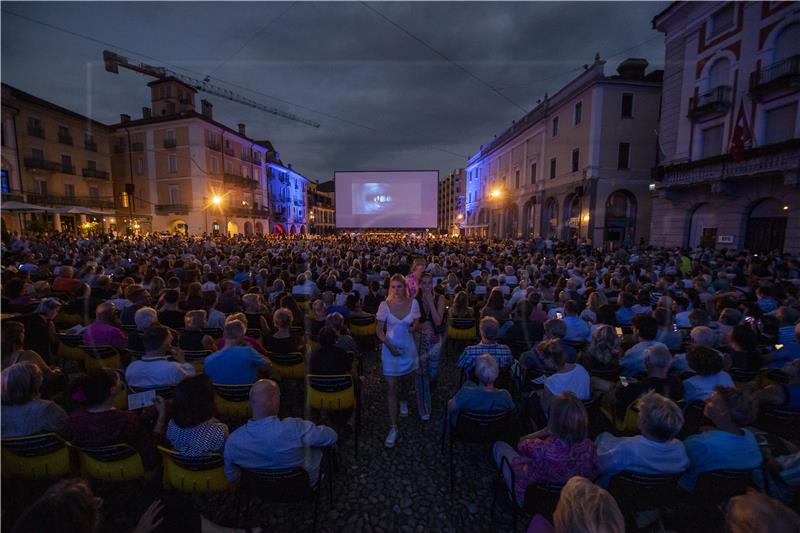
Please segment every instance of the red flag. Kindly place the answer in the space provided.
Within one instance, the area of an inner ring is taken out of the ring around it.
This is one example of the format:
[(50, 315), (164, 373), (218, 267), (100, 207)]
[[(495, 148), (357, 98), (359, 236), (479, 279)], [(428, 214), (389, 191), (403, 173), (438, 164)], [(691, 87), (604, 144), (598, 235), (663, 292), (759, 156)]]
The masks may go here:
[(751, 148), (753, 143), (752, 131), (750, 127), (744, 107), (744, 100), (740, 105), (736, 121), (730, 142), (729, 150), (735, 162), (742, 161), (745, 157), (745, 150)]

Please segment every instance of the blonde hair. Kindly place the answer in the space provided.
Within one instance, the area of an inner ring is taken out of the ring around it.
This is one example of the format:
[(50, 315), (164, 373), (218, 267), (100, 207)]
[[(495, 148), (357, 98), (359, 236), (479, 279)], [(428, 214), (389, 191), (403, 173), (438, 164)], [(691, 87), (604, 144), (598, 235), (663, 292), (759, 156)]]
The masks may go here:
[[(392, 283), (397, 282), (402, 282), (404, 289), (404, 297), (407, 298), (409, 297), (408, 286), (406, 279), (403, 275), (397, 273), (392, 275), (390, 279), (390, 288)], [(394, 298), (393, 291), (389, 290), (386, 299), (387, 302), (391, 302)]]
[(588, 414), (582, 401), (571, 392), (567, 391), (552, 399), (549, 409), (548, 429), (551, 434), (569, 445), (578, 444), (586, 440), (588, 433)]
[(603, 325), (596, 328), (592, 335), (590, 346), (587, 351), (589, 356), (603, 364), (608, 365), (616, 358), (619, 352), (620, 342), (613, 327), (607, 325)]
[(601, 306), (609, 304), (606, 295), (600, 292), (596, 291), (590, 294), (587, 303), (587, 308), (591, 309), (591, 310), (596, 312)]
[(625, 533), (625, 520), (615, 500), (607, 491), (583, 477), (575, 476), (568, 481), (562, 490), (558, 504), (553, 515), (555, 533)]
[(207, 317), (206, 311), (201, 309), (202, 310), (195, 310), (189, 311), (185, 314), (184, 318), (186, 329), (191, 329), (195, 328), (199, 329), (205, 326)]
[(761, 493), (750, 490), (747, 494), (733, 497), (728, 503), (726, 515), (726, 530), (730, 533), (794, 533), (800, 530), (800, 516), (794, 511), (782, 503)]
[(288, 329), (292, 325), (293, 319), (293, 314), (291, 310), (283, 307), (276, 310), (273, 314), (273, 324), (278, 328), (284, 329)]

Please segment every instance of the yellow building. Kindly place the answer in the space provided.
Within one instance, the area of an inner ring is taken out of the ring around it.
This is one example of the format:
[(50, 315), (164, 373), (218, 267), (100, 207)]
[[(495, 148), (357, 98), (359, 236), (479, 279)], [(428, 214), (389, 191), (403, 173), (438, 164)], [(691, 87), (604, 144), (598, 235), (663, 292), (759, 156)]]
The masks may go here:
[(114, 228), (114, 199), (109, 163), (109, 128), (101, 123), (10, 86), (2, 84), (2, 183), (3, 199), (21, 201), (51, 209), (47, 215), (28, 213), (22, 216), (3, 211), (3, 224), (6, 229), (20, 230), (20, 223), (36, 228), (35, 221), (48, 225), (59, 231), (101, 231)]

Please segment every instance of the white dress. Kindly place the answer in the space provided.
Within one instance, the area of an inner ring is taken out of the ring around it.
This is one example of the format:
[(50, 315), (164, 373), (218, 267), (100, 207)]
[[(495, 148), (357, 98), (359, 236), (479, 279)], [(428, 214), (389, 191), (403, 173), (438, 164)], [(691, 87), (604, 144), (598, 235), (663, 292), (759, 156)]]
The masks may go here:
[(384, 375), (389, 376), (402, 376), (417, 370), (419, 366), (416, 343), (410, 328), (414, 320), (420, 317), (420, 312), (417, 300), (413, 299), (409, 313), (404, 318), (399, 319), (393, 315), (385, 301), (380, 303), (376, 316), (377, 321), (386, 321), (386, 338), (395, 346), (401, 349), (402, 353), (395, 357), (385, 344), (382, 349), (382, 363)]

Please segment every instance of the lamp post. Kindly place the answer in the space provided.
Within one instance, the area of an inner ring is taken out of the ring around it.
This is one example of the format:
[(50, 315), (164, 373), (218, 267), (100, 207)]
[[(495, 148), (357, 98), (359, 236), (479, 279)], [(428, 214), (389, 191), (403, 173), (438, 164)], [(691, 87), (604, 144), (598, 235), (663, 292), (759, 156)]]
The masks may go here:
[[(221, 196), (215, 194), (211, 199), (211, 204), (217, 207), (218, 208), (220, 208), (222, 201), (222, 200)], [(226, 226), (226, 235), (227, 233), (227, 224)]]

